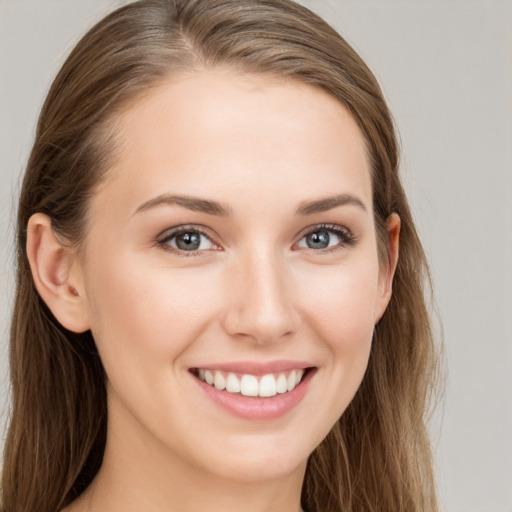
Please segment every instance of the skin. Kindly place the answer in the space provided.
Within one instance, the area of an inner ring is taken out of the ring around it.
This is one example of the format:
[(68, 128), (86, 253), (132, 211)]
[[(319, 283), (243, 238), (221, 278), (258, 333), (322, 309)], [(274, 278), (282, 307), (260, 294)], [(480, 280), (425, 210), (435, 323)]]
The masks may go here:
[[(93, 198), (85, 255), (82, 260), (56, 240), (44, 215), (36, 214), (29, 223), (28, 254), (37, 288), (61, 324), (74, 331), (92, 330), (108, 377), (109, 420), (107, 445), (103, 465), (91, 487), (65, 511), (202, 511), (295, 512), (300, 510), (300, 493), (308, 456), (327, 434), (357, 392), (367, 366), (373, 329), (388, 304), (398, 251), (399, 219), (395, 214), (388, 219), (390, 266), (378, 262), (369, 165), (361, 132), (346, 108), (325, 92), (297, 82), (236, 74), (227, 68), (175, 76), (136, 102), (116, 121), (122, 149), (119, 160)], [(197, 385), (189, 368), (235, 361), (269, 362), (278, 359), (308, 361), (317, 368), (302, 401), (287, 414), (274, 420), (254, 421), (233, 416), (211, 401)], [(137, 211), (145, 203), (164, 194), (177, 194), (217, 201), (229, 208), (231, 215), (221, 216), (164, 203)], [(161, 241), (171, 228), (184, 225), (206, 230), (199, 251), (173, 252)], [(324, 211), (302, 215), (295, 213), (304, 203), (345, 194), (355, 200)], [(353, 244), (329, 231), (331, 248), (308, 248), (307, 233), (327, 231), (323, 224), (333, 225), (354, 238)]]

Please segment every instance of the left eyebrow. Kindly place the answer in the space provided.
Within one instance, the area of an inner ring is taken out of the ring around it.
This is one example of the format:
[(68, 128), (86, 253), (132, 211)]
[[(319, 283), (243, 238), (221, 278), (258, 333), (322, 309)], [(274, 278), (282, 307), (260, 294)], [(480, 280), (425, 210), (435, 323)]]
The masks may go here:
[(363, 201), (357, 197), (351, 194), (342, 194), (306, 202), (302, 202), (296, 212), (296, 215), (309, 215), (324, 212), (340, 206), (349, 205), (357, 206), (365, 212), (367, 212), (367, 209)]
[(230, 207), (219, 202), (206, 199), (183, 195), (164, 194), (147, 201), (138, 207), (135, 213), (139, 213), (163, 205), (177, 205), (183, 207), (192, 211), (196, 211), (216, 216), (231, 216), (232, 214)]

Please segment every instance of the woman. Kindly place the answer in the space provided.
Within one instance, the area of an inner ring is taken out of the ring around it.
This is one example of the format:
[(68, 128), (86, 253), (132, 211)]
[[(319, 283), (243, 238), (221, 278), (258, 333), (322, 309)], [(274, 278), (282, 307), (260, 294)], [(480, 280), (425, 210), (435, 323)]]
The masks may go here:
[(430, 447), (424, 421), (435, 375), (435, 354), (422, 287), (429, 272), (397, 173), (398, 151), (391, 117), (374, 76), (346, 42), (317, 16), (288, 0), (144, 0), (119, 9), (95, 26), (74, 49), (55, 80), (42, 111), (23, 186), (19, 209), (17, 294), (11, 333), (12, 419), (6, 444), (2, 487), (4, 511), (182, 510), (313, 511), (393, 511), (436, 510)]

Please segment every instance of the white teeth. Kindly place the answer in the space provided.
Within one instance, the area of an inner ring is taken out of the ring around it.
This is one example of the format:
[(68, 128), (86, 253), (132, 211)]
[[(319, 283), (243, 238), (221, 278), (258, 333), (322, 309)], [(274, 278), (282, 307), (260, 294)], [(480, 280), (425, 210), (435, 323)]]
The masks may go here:
[(225, 380), (224, 377), (221, 372), (215, 372), (214, 379), (214, 385), (217, 390), (224, 390), (226, 386)]
[(264, 397), (269, 397), (273, 396), (277, 394), (276, 385), (276, 381), (273, 375), (269, 374), (262, 377), (259, 383), (259, 396)]
[(230, 372), (227, 376), (226, 383), (226, 390), (231, 393), (237, 393), (241, 391), (241, 385), (240, 381), (236, 376), (235, 374), (231, 373)]
[(258, 381), (256, 377), (251, 375), (243, 375), (241, 382), (241, 394), (245, 396), (258, 396)]
[(197, 374), (198, 378), (213, 386), (218, 390), (225, 390), (230, 393), (240, 393), (245, 396), (256, 397), (270, 397), (291, 391), (296, 387), (303, 377), (305, 370), (301, 369), (291, 370), (287, 377), (285, 373), (273, 374), (267, 374), (258, 379), (255, 375), (244, 374), (240, 380), (235, 373), (231, 372), (226, 374), (220, 371), (201, 369), (197, 369)]
[(214, 378), (212, 372), (208, 370), (205, 370), (205, 372), (204, 377), (206, 382), (211, 385), (214, 383)]
[(281, 373), (278, 378), (276, 383), (276, 387), (277, 393), (284, 393), (288, 391), (287, 386), (287, 380), (285, 375)]
[(288, 391), (292, 391), (295, 387), (296, 386), (295, 382), (296, 378), (296, 371), (294, 370), (292, 370), (289, 375), (287, 381), (287, 387)]

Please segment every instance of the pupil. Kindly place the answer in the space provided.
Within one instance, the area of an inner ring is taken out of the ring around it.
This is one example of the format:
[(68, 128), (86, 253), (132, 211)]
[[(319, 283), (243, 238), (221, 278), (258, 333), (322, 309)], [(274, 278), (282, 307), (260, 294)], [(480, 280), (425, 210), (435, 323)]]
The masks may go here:
[(316, 249), (320, 249), (327, 248), (329, 245), (330, 238), (329, 233), (325, 231), (312, 233), (307, 236), (307, 243), (308, 247)]
[(200, 235), (196, 233), (185, 233), (177, 237), (177, 244), (178, 248), (184, 250), (188, 251), (198, 249), (200, 245)]

